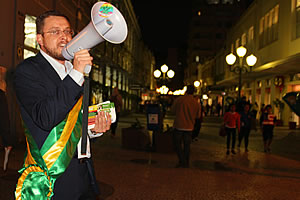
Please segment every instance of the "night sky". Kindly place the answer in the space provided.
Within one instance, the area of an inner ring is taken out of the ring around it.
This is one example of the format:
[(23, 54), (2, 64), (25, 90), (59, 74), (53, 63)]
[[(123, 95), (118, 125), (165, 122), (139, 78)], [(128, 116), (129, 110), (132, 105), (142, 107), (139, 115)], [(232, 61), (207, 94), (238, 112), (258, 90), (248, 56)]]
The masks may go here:
[(145, 43), (153, 52), (157, 60), (164, 60), (167, 56), (167, 52), (168, 48), (177, 48), (182, 47), (185, 43), (188, 29), (189, 15), (191, 15), (190, 9), (190, 5), (187, 3), (182, 1), (160, 0), (144, 1), (146, 0), (132, 0), (132, 5), (133, 3), (135, 13), (137, 17), (142, 33), (143, 39)]

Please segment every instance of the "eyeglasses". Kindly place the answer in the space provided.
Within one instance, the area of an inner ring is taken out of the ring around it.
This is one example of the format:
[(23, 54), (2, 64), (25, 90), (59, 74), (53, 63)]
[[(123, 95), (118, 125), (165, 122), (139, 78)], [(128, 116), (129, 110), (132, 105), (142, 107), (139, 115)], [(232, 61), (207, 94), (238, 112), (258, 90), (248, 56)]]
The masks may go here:
[(61, 31), (63, 30), (56, 29), (58, 30), (52, 30), (45, 32), (41, 33), (43, 34), (48, 33), (54, 36), (59, 36), (63, 33), (67, 36), (73, 36), (74, 32), (72, 29), (68, 29)]

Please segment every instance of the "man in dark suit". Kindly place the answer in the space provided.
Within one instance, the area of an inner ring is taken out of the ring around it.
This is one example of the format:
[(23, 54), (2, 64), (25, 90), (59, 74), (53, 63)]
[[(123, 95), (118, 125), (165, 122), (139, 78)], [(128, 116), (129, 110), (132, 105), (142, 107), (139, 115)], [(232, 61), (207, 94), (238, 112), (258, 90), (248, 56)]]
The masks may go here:
[[(65, 60), (61, 53), (62, 49), (72, 38), (73, 32), (70, 26), (69, 18), (55, 11), (48, 11), (39, 16), (36, 21), (37, 31), (37, 41), (40, 46), (40, 52), (35, 56), (25, 60), (17, 66), (14, 81), (16, 93), (20, 107), (23, 120), (29, 134), (26, 135), (28, 152), (24, 165), (24, 171), (31, 167), (36, 170), (41, 170), (45, 173), (47, 178), (45, 183), (32, 184), (31, 181), (27, 185), (33, 185), (25, 189), (22, 181), (30, 181), (28, 177), (24, 180), (19, 179), (16, 191), (16, 196), (25, 195), (23, 191), (28, 190), (28, 193), (34, 192), (35, 196), (41, 195), (40, 199), (47, 199), (49, 197), (55, 200), (61, 200), (94, 199), (93, 195), (91, 195), (89, 186), (91, 177), (87, 170), (89, 166), (86, 161), (90, 156), (80, 159), (75, 150), (79, 140), (76, 135), (77, 122), (70, 131), (67, 125), (71, 120), (68, 119), (74, 116), (78, 122), (81, 111), (76, 111), (75, 114), (71, 113), (75, 108), (80, 108), (81, 98), (83, 91), (83, 73), (86, 65), (92, 65), (92, 58), (87, 50), (82, 50), (76, 53), (72, 63)], [(102, 112), (97, 114), (95, 128), (91, 131), (94, 133), (102, 133), (109, 130), (111, 122), (110, 117)], [(54, 159), (47, 159), (46, 154), (54, 155), (56, 151), (52, 151), (48, 142), (51, 141), (67, 158), (71, 157), (69, 162), (61, 156)], [(69, 136), (65, 138), (64, 131), (71, 132)], [(63, 142), (69, 142), (63, 146), (61, 144), (60, 138), (64, 139)], [(46, 185), (46, 193), (41, 185)], [(49, 166), (51, 162), (54, 167), (50, 168)], [(64, 128), (62, 132), (60, 129), (55, 130), (57, 128)], [(37, 199), (37, 197), (33, 197), (29, 199)], [(48, 150), (46, 153), (44, 149)]]

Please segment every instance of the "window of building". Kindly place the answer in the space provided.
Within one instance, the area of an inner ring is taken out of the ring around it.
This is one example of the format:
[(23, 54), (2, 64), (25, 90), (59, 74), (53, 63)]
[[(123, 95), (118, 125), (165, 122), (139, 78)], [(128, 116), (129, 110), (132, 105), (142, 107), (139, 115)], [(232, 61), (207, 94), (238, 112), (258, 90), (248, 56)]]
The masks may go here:
[(264, 18), (263, 16), (260, 20), (260, 23), (259, 34), (263, 34), (264, 28)]
[(235, 45), (236, 49), (240, 46), (240, 39), (239, 37), (236, 41)]
[(246, 45), (246, 37), (247, 39), (246, 34), (245, 32), (242, 36), (241, 45), (244, 46)]
[(296, 0), (296, 38), (300, 37), (300, 0)]
[(35, 16), (25, 15), (24, 32), (25, 37), (24, 44), (24, 53), (23, 58), (25, 59), (32, 56), (36, 55), (37, 51), (38, 53), (39, 48), (38, 44), (36, 40), (36, 26), (35, 22), (36, 18)]
[(254, 26), (251, 26), (248, 31), (248, 42), (251, 42), (254, 38)]
[(264, 40), (263, 42), (265, 47), (269, 42), (269, 34), (270, 30), (268, 26), (270, 18), (269, 20), (269, 14), (268, 12), (265, 16), (264, 25)]
[(277, 40), (278, 38), (278, 27), (279, 9), (279, 5), (277, 5), (269, 11), (260, 19), (259, 34), (259, 47), (261, 48)]

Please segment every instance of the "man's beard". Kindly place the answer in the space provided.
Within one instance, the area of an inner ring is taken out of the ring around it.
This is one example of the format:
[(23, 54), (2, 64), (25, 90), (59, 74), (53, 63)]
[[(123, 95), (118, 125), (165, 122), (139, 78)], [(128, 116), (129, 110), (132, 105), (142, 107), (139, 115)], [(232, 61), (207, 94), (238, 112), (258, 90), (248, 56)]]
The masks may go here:
[(45, 53), (46, 53), (50, 56), (54, 58), (55, 59), (62, 61), (65, 61), (66, 60), (62, 55), (61, 53), (57, 53), (54, 49), (50, 48), (48, 48), (45, 46), (44, 45)]

